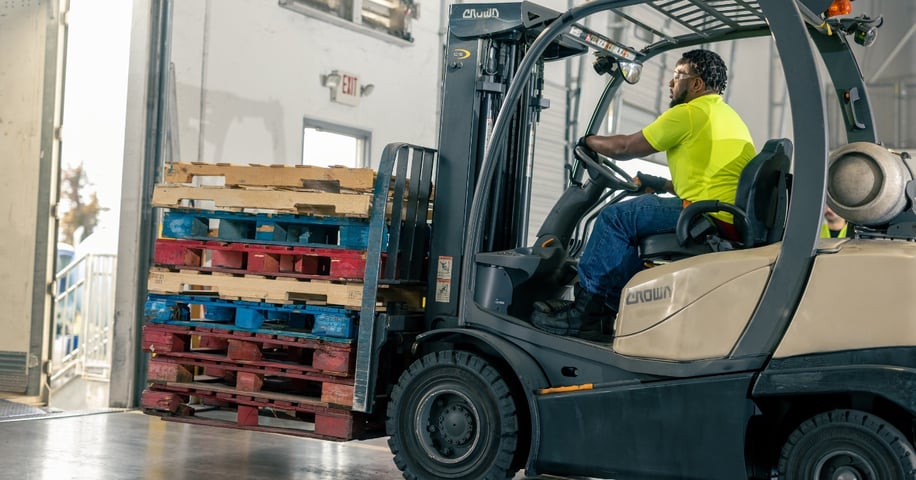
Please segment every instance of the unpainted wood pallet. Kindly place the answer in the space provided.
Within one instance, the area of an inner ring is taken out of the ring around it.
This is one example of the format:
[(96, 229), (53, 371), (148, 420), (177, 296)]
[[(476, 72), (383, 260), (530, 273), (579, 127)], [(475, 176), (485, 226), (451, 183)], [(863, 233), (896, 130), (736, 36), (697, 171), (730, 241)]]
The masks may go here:
[(267, 210), (278, 213), (304, 214), (309, 215), (369, 218), (372, 199), (370, 195), (339, 194), (263, 188), (264, 189), (245, 189), (222, 187), (196, 187), (159, 184), (155, 186), (152, 201), (153, 207), (176, 208), (184, 208), (183, 200), (213, 201), (217, 210), (237, 211), (246, 209)]
[[(191, 271), (170, 272), (155, 268), (150, 271), (148, 279), (148, 291), (152, 293), (174, 294), (192, 292), (199, 288), (217, 292), (220, 298), (285, 303), (300, 301), (321, 303), (342, 306), (359, 310), (362, 303), (363, 285), (356, 283), (335, 283), (317, 280), (302, 280), (282, 277), (274, 279), (251, 276), (237, 276)], [(378, 302), (398, 301), (406, 304), (408, 308), (421, 308), (420, 292), (413, 290), (393, 287), (378, 289)]]
[(223, 177), (226, 186), (279, 186), (322, 189), (347, 189), (362, 192), (372, 192), (376, 172), (367, 168), (323, 167), (304, 165), (244, 165), (221, 163), (217, 164), (197, 163), (169, 163), (165, 165), (163, 181), (167, 183), (191, 183), (195, 177)]

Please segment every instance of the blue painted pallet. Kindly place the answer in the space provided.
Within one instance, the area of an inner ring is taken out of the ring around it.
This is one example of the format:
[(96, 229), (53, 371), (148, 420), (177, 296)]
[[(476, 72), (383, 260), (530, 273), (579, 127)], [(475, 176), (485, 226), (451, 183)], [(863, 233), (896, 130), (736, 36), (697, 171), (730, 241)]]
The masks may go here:
[[(144, 318), (148, 322), (191, 326), (205, 324), (210, 327), (252, 330), (276, 335), (279, 329), (284, 334), (335, 341), (353, 338), (355, 330), (358, 313), (344, 308), (293, 304), (287, 305), (259, 302), (226, 300), (204, 295), (171, 295), (149, 294), (145, 306)], [(205, 313), (203, 321), (193, 321), (190, 317), (190, 305), (201, 305)]]
[[(162, 235), (169, 238), (203, 240), (219, 240), (235, 242), (241, 241), (255, 243), (326, 248), (341, 248), (359, 250), (366, 250), (368, 241), (369, 229), (369, 219), (337, 217), (321, 217), (287, 214), (259, 214), (189, 209), (172, 209), (165, 212), (162, 227)], [(211, 221), (218, 221), (215, 237), (211, 237)]]

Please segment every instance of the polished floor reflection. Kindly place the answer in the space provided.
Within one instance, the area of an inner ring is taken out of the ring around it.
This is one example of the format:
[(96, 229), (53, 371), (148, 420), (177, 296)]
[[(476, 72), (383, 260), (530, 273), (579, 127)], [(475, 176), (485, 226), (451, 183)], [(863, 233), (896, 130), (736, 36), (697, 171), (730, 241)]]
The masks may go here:
[(0, 422), (0, 478), (42, 480), (84, 479), (88, 480), (125, 479), (201, 480), (214, 479), (388, 479), (401, 478), (383, 438), (365, 441), (331, 442), (273, 434), (168, 422), (137, 412), (116, 412), (85, 415), (52, 415), (24, 420)]
[[(362, 441), (335, 442), (267, 433), (170, 422), (135, 411), (103, 411), (92, 413), (83, 412), (0, 417), (0, 479), (57, 480), (158, 480), (307, 479), (378, 480), (403, 478), (393, 462), (384, 437)], [(520, 472), (516, 478), (524, 478)]]

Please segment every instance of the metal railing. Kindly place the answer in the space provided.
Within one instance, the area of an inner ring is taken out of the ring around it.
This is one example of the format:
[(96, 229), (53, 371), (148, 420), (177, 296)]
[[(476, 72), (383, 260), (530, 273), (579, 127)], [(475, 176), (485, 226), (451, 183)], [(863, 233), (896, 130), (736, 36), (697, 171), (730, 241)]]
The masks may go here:
[(54, 288), (55, 300), (49, 373), (51, 389), (61, 387), (73, 379), (80, 377), (106, 382), (110, 379), (112, 328), (114, 312), (116, 256), (108, 254), (89, 254), (78, 259), (60, 271), (55, 277)]

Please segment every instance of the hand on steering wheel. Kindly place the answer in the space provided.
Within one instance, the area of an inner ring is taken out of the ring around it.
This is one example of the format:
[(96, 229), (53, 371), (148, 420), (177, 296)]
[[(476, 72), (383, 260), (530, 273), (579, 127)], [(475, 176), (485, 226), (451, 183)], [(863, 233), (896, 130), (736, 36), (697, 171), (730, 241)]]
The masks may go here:
[(605, 179), (610, 183), (609, 188), (634, 192), (638, 191), (640, 186), (635, 183), (634, 179), (615, 163), (610, 159), (598, 153), (586, 146), (583, 138), (574, 148), (574, 154), (577, 159), (585, 164), (590, 177), (594, 179), (601, 177)]
[(667, 185), (671, 182), (663, 177), (647, 174), (638, 171), (635, 179), (640, 187), (640, 192), (662, 194), (671, 191)]

